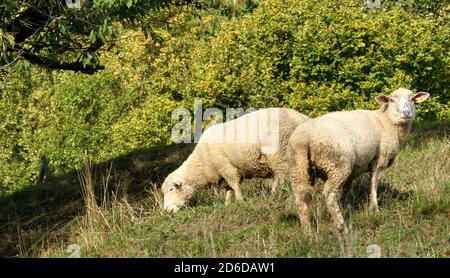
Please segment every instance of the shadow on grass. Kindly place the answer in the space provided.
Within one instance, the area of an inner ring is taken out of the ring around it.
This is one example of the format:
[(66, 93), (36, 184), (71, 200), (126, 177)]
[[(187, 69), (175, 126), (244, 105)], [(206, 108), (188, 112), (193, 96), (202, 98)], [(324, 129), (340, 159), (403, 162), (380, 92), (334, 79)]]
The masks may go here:
[(437, 139), (446, 138), (450, 141), (450, 120), (441, 120), (443, 121), (428, 122), (430, 121), (415, 122), (413, 123), (411, 132), (406, 140), (405, 144), (414, 148), (419, 147), (428, 143), (429, 142)]
[[(80, 191), (80, 187), (76, 170), (63, 176), (54, 177), (42, 183), (30, 186), (6, 196), (0, 198), (0, 257), (35, 256), (39, 254), (38, 250), (51, 239), (63, 240), (67, 235), (63, 228), (77, 216), (83, 214), (84, 206)], [(185, 144), (159, 147), (147, 149), (140, 149), (94, 166), (98, 180), (111, 168), (112, 176), (110, 181), (111, 185), (121, 184), (127, 191), (127, 196), (133, 200), (145, 201), (146, 190), (152, 190), (154, 184), (160, 185), (166, 175), (179, 166), (192, 151), (194, 146)], [(449, 137), (450, 121), (441, 122), (419, 122), (414, 124), (411, 135), (406, 144), (413, 147), (417, 147), (437, 138)], [(358, 186), (354, 186), (343, 198), (344, 207), (350, 206), (354, 209), (362, 208), (368, 201), (368, 181)], [(379, 188), (379, 200), (380, 206), (385, 206), (394, 200), (405, 200), (412, 192), (401, 192), (387, 184), (382, 183)], [(295, 218), (293, 214), (281, 219), (282, 222), (293, 224)], [(108, 190), (116, 190), (114, 187)]]
[[(64, 227), (76, 217), (83, 214), (84, 206), (80, 190), (80, 184), (76, 170), (65, 175), (51, 178), (42, 183), (29, 186), (6, 196), (0, 198), (0, 257), (32, 257), (38, 255), (38, 250), (50, 239), (62, 240), (68, 235), (64, 231)], [(96, 187), (101, 179), (110, 169), (111, 175), (108, 191), (116, 192), (120, 189), (113, 186), (118, 185), (125, 191), (127, 198), (134, 200), (145, 200), (144, 196), (149, 190), (153, 190), (153, 184), (159, 186), (167, 175), (181, 164), (193, 150), (193, 144), (181, 144), (137, 150), (102, 163), (93, 166), (96, 178)], [(102, 192), (100, 188), (96, 188), (96, 198), (100, 201)]]
[[(362, 210), (369, 206), (369, 200), (370, 194), (369, 183), (366, 176), (355, 180), (350, 188), (344, 188), (342, 193), (341, 202), (342, 210), (347, 221), (351, 213), (357, 212)], [(380, 182), (378, 189), (378, 204), (381, 210), (396, 202), (407, 201), (411, 197), (414, 192), (411, 190), (403, 191), (396, 188), (387, 183)], [(311, 212), (309, 216), (313, 216), (313, 207), (318, 205), (318, 201), (323, 207), (323, 211), (319, 212), (325, 214), (320, 217), (325, 216), (325, 219), (331, 223), (331, 219), (329, 218), (329, 214), (325, 206), (325, 202), (321, 193), (323, 189), (323, 184), (316, 188), (313, 195), (313, 200), (310, 205)], [(278, 219), (279, 222), (290, 226), (299, 225), (299, 221), (297, 212), (285, 212), (281, 213)]]
[[(342, 197), (342, 202), (343, 208), (350, 208), (354, 211), (358, 211), (369, 205), (370, 192), (370, 188), (369, 182), (367, 178), (363, 178), (361, 179), (357, 179), (350, 188), (346, 188), (343, 192)], [(380, 208), (390, 206), (388, 205), (396, 201), (404, 201), (408, 199), (413, 194), (412, 190), (403, 191), (398, 189), (387, 183), (380, 182), (378, 188), (378, 204)]]

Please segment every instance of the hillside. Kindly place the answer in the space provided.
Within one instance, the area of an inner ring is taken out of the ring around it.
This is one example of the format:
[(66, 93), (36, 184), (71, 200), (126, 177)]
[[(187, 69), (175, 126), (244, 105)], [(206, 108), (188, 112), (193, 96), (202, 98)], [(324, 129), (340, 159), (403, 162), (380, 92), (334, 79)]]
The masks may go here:
[[(295, 0), (97, 1), (72, 11), (59, 1), (5, 1), (0, 31), (0, 257), (66, 257), (69, 244), (80, 245), (82, 257), (179, 257), (337, 257), (343, 255), (339, 241), (333, 231), (320, 194), (314, 194), (313, 216), (318, 233), (310, 240), (301, 233), (289, 184), (285, 184), (277, 194), (271, 195), (265, 180), (248, 180), (244, 185), (245, 203), (224, 206), (224, 188), (215, 187), (199, 194), (191, 206), (174, 216), (163, 212), (158, 188), (167, 175), (184, 161), (193, 148), (192, 144), (173, 144), (172, 130), (179, 120), (176, 112), (181, 110), (190, 115), (191, 134), (205, 127), (207, 120), (196, 126), (193, 115), (211, 108), (220, 110), (277, 107), (291, 108), (314, 118), (332, 111), (377, 108), (376, 96), (404, 87), (416, 92), (427, 91), (430, 95), (426, 102), (419, 103), (412, 133), (402, 148), (398, 163), (384, 174), (380, 191), (381, 212), (375, 215), (366, 209), (368, 176), (361, 177), (343, 198), (347, 218), (351, 224), (352, 256), (365, 256), (365, 249), (370, 243), (380, 244), (384, 257), (447, 257), (450, 253), (450, 54), (450, 0), (385, 0), (380, 8), (369, 8), (365, 0)], [(21, 32), (5, 27), (37, 13), (34, 5), (43, 11), (55, 8), (48, 21), (38, 20), (39, 32), (30, 33), (30, 26), (21, 25)], [(35, 64), (20, 54), (33, 53), (38, 57), (53, 57)], [(83, 70), (63, 70), (67, 61)], [(29, 36), (25, 41), (19, 39), (21, 33)], [(160, 6), (161, 1), (175, 5)]]
[[(338, 257), (342, 255), (341, 247), (331, 227), (329, 217), (325, 210), (321, 194), (314, 194), (313, 209), (314, 224), (318, 231), (316, 238), (308, 239), (300, 231), (300, 225), (296, 215), (290, 187), (286, 184), (273, 197), (265, 180), (247, 180), (242, 187), (246, 202), (224, 206), (224, 188), (211, 188), (198, 195), (192, 208), (185, 209), (175, 216), (161, 211), (161, 198), (152, 186), (159, 186), (164, 176), (182, 162), (192, 149), (192, 145), (175, 145), (165, 147), (140, 150), (106, 163), (83, 168), (79, 180), (76, 173), (54, 179), (43, 185), (22, 190), (0, 200), (1, 216), (2, 237), (1, 256), (66, 257), (71, 254), (65, 251), (70, 244), (78, 244), (81, 248), (81, 257)], [(364, 257), (366, 248), (370, 244), (380, 244), (383, 257), (449, 257), (450, 250), (450, 122), (433, 123), (418, 122), (401, 152), (399, 162), (390, 168), (382, 180), (379, 197), (381, 210), (378, 215), (367, 210), (368, 186), (368, 176), (356, 180), (351, 190), (342, 197), (347, 217), (351, 221), (352, 256)], [(96, 189), (95, 204), (87, 193), (83, 199), (80, 187), (89, 188), (89, 181), (82, 176), (91, 176)], [(105, 195), (102, 190), (105, 186), (109, 189)]]

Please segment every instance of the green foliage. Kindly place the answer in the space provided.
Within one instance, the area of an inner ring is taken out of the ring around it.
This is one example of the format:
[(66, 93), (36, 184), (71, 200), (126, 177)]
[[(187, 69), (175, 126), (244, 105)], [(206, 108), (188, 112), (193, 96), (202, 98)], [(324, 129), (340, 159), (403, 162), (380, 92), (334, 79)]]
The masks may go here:
[(192, 98), (200, 98), (210, 106), (289, 106), (311, 115), (318, 115), (331, 110), (362, 108), (374, 108), (373, 96), (380, 93), (388, 93), (402, 85), (415, 90), (426, 90), (432, 94), (433, 100), (418, 108), (420, 117), (431, 119), (444, 117), (449, 113), (450, 61), (448, 54), (450, 28), (436, 19), (415, 16), (399, 6), (378, 10), (362, 9), (346, 1), (265, 1), (252, 13), (235, 20), (224, 22), (211, 39), (191, 41), (188, 54), (173, 56), (169, 66), (161, 69), (166, 77), (163, 82), (162, 92), (171, 91), (192, 102)]
[[(156, 5), (157, 14), (145, 13), (152, 1), (117, 1), (103, 0), (80, 10), (66, 11), (60, 16), (87, 16), (96, 22), (94, 27), (80, 30), (69, 24), (70, 18), (65, 17), (41, 35), (50, 40), (50, 33), (54, 33), (59, 45), (67, 37), (86, 46), (103, 44), (108, 48), (71, 56), (57, 52), (58, 59), (73, 58), (85, 66), (102, 61), (107, 69), (90, 76), (77, 73), (42, 70), (21, 59), (13, 63), (13, 72), (0, 71), (0, 192), (9, 192), (37, 182), (42, 164), (42, 155), (48, 159), (52, 173), (58, 175), (80, 166), (86, 156), (97, 162), (137, 149), (170, 143), (171, 113), (175, 108), (183, 107), (192, 110), (195, 99), (201, 99), (204, 107), (263, 107), (274, 106), (291, 107), (312, 116), (343, 109), (376, 108), (375, 96), (402, 86), (431, 93), (431, 98), (418, 106), (418, 117), (428, 119), (448, 119), (450, 112), (450, 40), (450, 25), (446, 11), (450, 6), (447, 1), (426, 3), (418, 0), (386, 2), (382, 9), (367, 9), (362, 1), (327, 0), (323, 1), (274, 0), (264, 1), (237, 0), (201, 1), (201, 7), (189, 6), (184, 9), (169, 9)], [(9, 24), (21, 5), (32, 5), (35, 1), (6, 2), (0, 8), (5, 16), (0, 30), (1, 61), (13, 62), (16, 57), (8, 51), (18, 41), (2, 27)], [(150, 26), (156, 40), (144, 35)], [(95, 9), (108, 16), (95, 16)], [(116, 34), (114, 43), (107, 39)], [(28, 37), (35, 42), (41, 38)], [(109, 24), (119, 21), (123, 24)]]
[(396, 0), (384, 0), (382, 5), (385, 7), (399, 6), (411, 13), (416, 14), (421, 16), (439, 18), (439, 19), (448, 21), (450, 14), (449, 15), (450, 7), (450, 0), (400, 0), (402, 1)]
[(121, 151), (148, 147), (170, 143), (171, 123), (170, 117), (173, 110), (180, 104), (170, 99), (170, 96), (164, 95), (156, 96), (149, 96), (145, 102), (141, 105), (139, 109), (135, 109), (120, 121), (113, 126), (113, 138), (114, 142)]
[(81, 1), (81, 5), (77, 8), (69, 8), (64, 0), (41, 1), (37, 0), (17, 1), (1, 0), (0, 5), (0, 70), (4, 66), (8, 66), (19, 60), (26, 60), (32, 63), (46, 68), (78, 71), (90, 73), (103, 68), (98, 57), (100, 48), (109, 40), (113, 40), (117, 34), (113, 24), (119, 22), (134, 27), (139, 25), (147, 33), (153, 34), (152, 30), (154, 18), (159, 18), (163, 21), (165, 14), (175, 12), (168, 9), (172, 6), (177, 7), (193, 3), (193, 0), (109, 0)]
[(105, 158), (113, 149), (110, 125), (118, 119), (127, 109), (136, 97), (134, 93), (123, 89), (111, 73), (106, 71), (101, 74), (88, 77), (71, 73), (61, 74), (35, 74), (34, 81), (41, 85), (34, 90), (22, 86), (21, 90), (4, 90), (0, 108), (2, 126), (1, 133), (2, 142), (0, 148), (2, 159), (1, 167), (2, 177), (0, 184), (10, 190), (22, 187), (23, 185), (36, 182), (41, 168), (41, 156), (45, 156), (51, 164), (53, 174), (61, 174), (80, 165), (84, 158), (93, 156)]
[(38, 176), (40, 163), (38, 154), (29, 149), (24, 142), (30, 133), (24, 131), (29, 129), (33, 125), (30, 121), (28, 110), (30, 106), (30, 102), (29, 98), (30, 90), (23, 82), (18, 82), (15, 80), (10, 80), (7, 85), (15, 89), (11, 90), (2, 90), (2, 94), (0, 97), (0, 158), (1, 161), (0, 166), (1, 179), (0, 184), (0, 192), (10, 189), (18, 189), (30, 183), (28, 182)]

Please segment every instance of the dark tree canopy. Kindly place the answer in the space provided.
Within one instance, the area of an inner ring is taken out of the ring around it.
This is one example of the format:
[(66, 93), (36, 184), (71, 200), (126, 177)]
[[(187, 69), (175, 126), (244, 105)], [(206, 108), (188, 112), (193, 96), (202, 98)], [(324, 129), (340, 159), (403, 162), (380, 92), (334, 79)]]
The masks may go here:
[[(98, 51), (107, 41), (115, 37), (115, 32), (112, 23), (119, 21), (126, 24), (132, 24), (142, 28), (145, 33), (151, 33), (151, 25), (148, 20), (149, 15), (178, 6), (192, 4), (196, 0), (59, 0), (0, 0), (0, 69), (4, 69), (20, 61), (26, 60), (31, 63), (51, 69), (57, 69), (79, 71), (85, 73), (92, 73), (105, 67), (101, 65), (98, 56)], [(67, 3), (79, 3), (78, 8), (68, 7)]]

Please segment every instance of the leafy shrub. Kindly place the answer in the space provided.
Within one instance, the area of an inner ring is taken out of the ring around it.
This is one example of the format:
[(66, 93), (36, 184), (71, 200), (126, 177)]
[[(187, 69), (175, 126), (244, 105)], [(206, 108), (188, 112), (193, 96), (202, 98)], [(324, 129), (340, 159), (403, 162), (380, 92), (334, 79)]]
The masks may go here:
[(224, 22), (218, 32), (209, 39), (190, 43), (189, 52), (181, 58), (176, 56), (169, 62), (170, 66), (161, 69), (167, 77), (162, 82), (166, 85), (161, 91), (169, 90), (191, 102), (196, 98), (200, 98), (209, 105), (222, 107), (233, 106), (252, 106), (256, 107), (277, 106), (292, 107), (311, 115), (319, 115), (332, 110), (360, 108), (374, 108), (373, 96), (382, 93), (388, 93), (401, 86), (417, 90), (426, 90), (432, 94), (433, 100), (419, 107), (419, 116), (428, 119), (444, 118), (449, 115), (450, 59), (447, 52), (450, 47), (448, 36), (450, 28), (437, 19), (413, 15), (399, 5), (377, 10), (362, 9), (348, 1), (263, 1), (255, 11), (236, 20)]
[(419, 117), (430, 119), (448, 119), (450, 112), (450, 39), (450, 25), (446, 11), (450, 10), (449, 1), (424, 1), (420, 0), (386, 1), (382, 9), (367, 9), (362, 1), (326, 0), (301, 1), (297, 0), (237, 1), (222, 0), (210, 2), (204, 9), (188, 8), (170, 18), (172, 28), (166, 28), (163, 24), (155, 25), (154, 31), (162, 40), (147, 39), (140, 32), (117, 26), (120, 33), (116, 44), (103, 51), (101, 60), (106, 62), (106, 70), (90, 75), (67, 72), (49, 72), (24, 65), (7, 79), (2, 71), (0, 89), (0, 193), (14, 190), (37, 182), (44, 155), (47, 159), (54, 174), (60, 174), (80, 166), (86, 155), (94, 161), (102, 161), (137, 148), (170, 143), (171, 113), (174, 108), (184, 107), (192, 110), (195, 99), (201, 99), (204, 107), (261, 107), (276, 106), (291, 107), (312, 116), (343, 109), (376, 108), (375, 95), (389, 92), (401, 86), (432, 93), (431, 99), (417, 108)]

